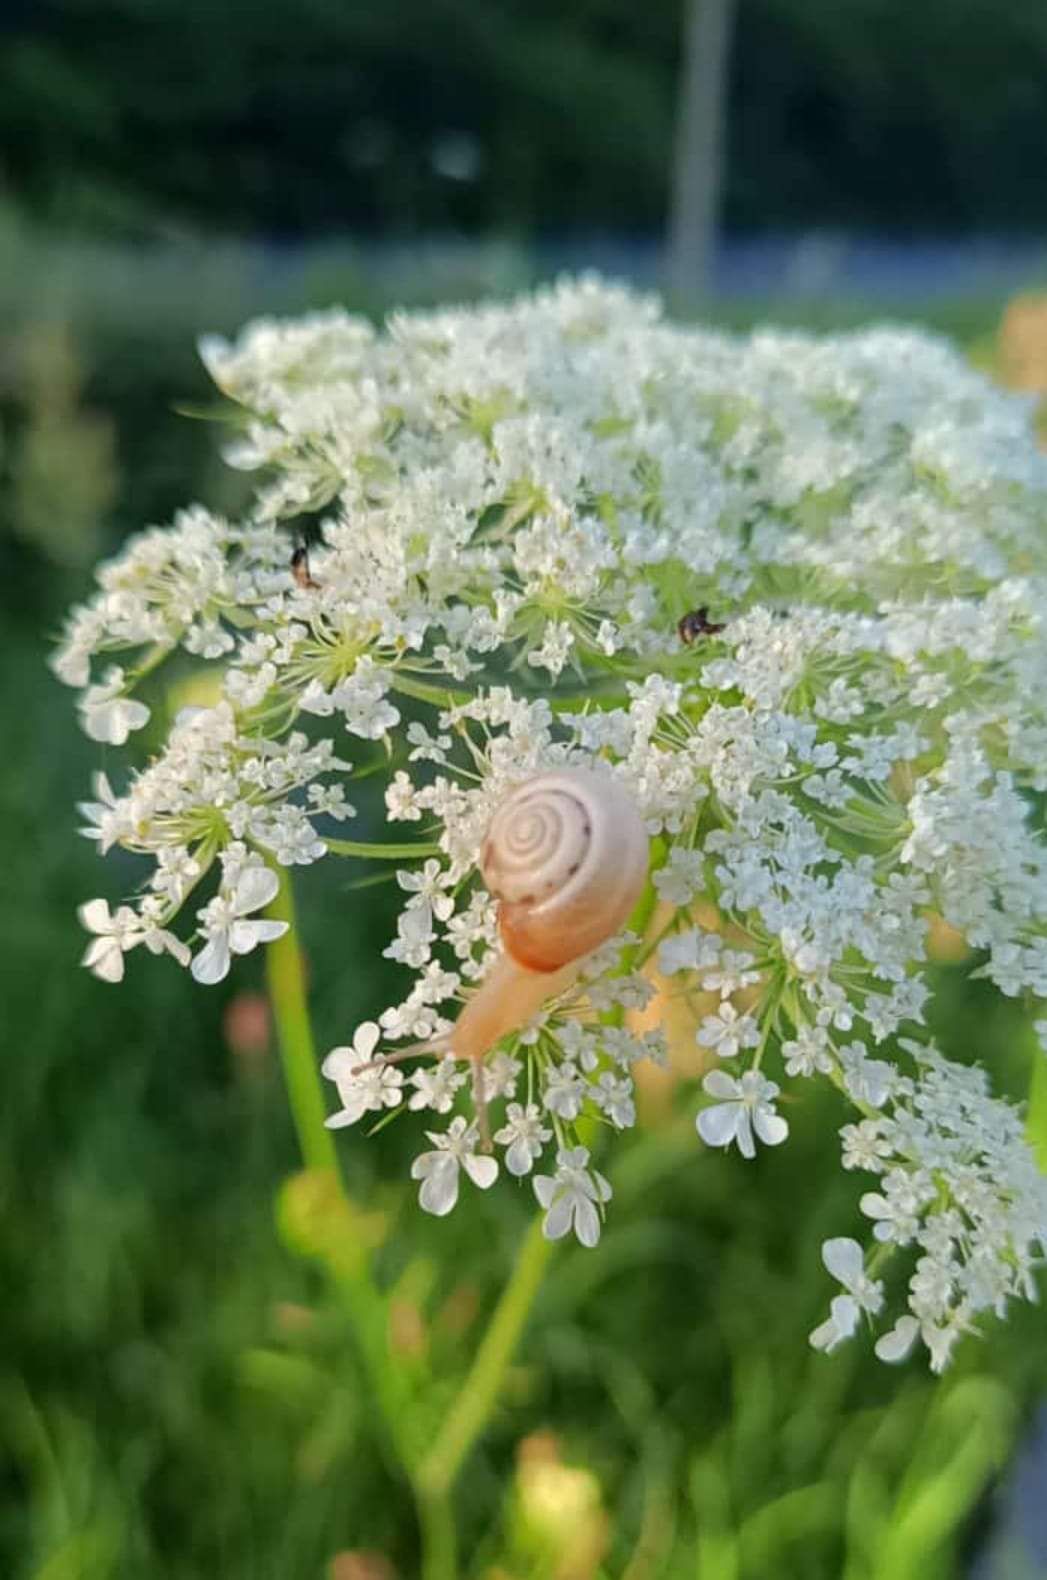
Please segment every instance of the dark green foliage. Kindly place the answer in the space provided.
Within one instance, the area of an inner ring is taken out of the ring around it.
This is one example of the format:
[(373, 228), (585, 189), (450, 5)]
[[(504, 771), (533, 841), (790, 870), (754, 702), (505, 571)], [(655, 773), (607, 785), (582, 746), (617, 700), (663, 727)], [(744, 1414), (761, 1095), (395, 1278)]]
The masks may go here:
[[(196, 227), (286, 234), (585, 227), (618, 231), (660, 227), (666, 211), (682, 0), (630, 5), (624, 0), (399, 0), (394, 6), (374, 0), (228, 0), (9, 0), (0, 19), (0, 185), (61, 223), (150, 236)], [(1047, 221), (1047, 191), (1039, 173), (1047, 118), (1047, 11), (1033, 0), (859, 0), (740, 0), (731, 88), (726, 218), (729, 225), (1035, 230)]]

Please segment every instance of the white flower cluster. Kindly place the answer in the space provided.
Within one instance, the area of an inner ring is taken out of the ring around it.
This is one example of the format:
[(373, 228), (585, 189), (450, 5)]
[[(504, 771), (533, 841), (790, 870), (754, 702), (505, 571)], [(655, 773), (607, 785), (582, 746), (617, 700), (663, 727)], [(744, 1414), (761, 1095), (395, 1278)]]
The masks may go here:
[[(207, 366), (243, 418), (228, 460), (265, 473), (250, 519), (234, 526), (196, 508), (137, 538), (99, 573), (98, 594), (72, 615), (54, 669), (77, 689), (86, 733), (115, 746), (157, 725), (156, 666), (180, 650), (212, 665), (211, 705), (179, 712), (152, 759), (116, 793), (100, 778), (87, 833), (153, 858), (142, 897), (111, 914), (101, 899), (83, 907), (92, 970), (118, 981), (128, 948), (166, 950), (208, 982), (282, 925), (256, 916), (274, 894), (273, 864), (310, 863), (339, 848), (328, 823), (345, 818), (343, 735), (392, 750), (386, 817), (418, 837), (400, 846), (404, 906), (386, 955), (414, 973), (407, 993), (326, 1060), (345, 1124), (402, 1107), (451, 1118), (413, 1165), (426, 1211), (449, 1212), (464, 1178), (486, 1190), (500, 1169), (473, 1117), (468, 1079), (451, 1056), (423, 1062), (408, 1077), (378, 1046), (440, 1039), (488, 966), (497, 941), (495, 905), (477, 879), (477, 857), (492, 813), (509, 790), (538, 771), (599, 761), (631, 794), (653, 839), (657, 923), (592, 955), (581, 977), (473, 1072), (498, 1114), (493, 1141), (510, 1176), (531, 1176), (549, 1234), (595, 1243), (612, 1187), (589, 1163), (594, 1128), (633, 1124), (632, 1064), (661, 1051), (660, 1033), (635, 1029), (655, 961), (682, 998), (719, 994), (717, 1011), (696, 1010), (696, 1073), (706, 1068), (699, 1136), (748, 1157), (787, 1138), (781, 1084), (828, 1079), (858, 1112), (842, 1131), (844, 1167), (876, 1176), (860, 1203), (871, 1241), (829, 1240), (824, 1263), (844, 1288), (811, 1341), (828, 1349), (886, 1306), (885, 1265), (901, 1247), (915, 1256), (906, 1308), (876, 1346), (893, 1360), (920, 1334), (936, 1367), (978, 1314), (1026, 1294), (1047, 1233), (1047, 1196), (1011, 1108), (990, 1096), (982, 1074), (937, 1055), (925, 943), (932, 914), (958, 929), (1001, 994), (1047, 999), (1047, 865), (1038, 800), (1047, 784), (1047, 458), (1034, 449), (1028, 405), (996, 389), (936, 339), (891, 327), (830, 339), (762, 331), (745, 340), (663, 323), (657, 303), (585, 279), (506, 305), (392, 317), (383, 333), (341, 312), (251, 326), (236, 344), (205, 343)], [(196, 953), (171, 928), (212, 868), (218, 892), (196, 911)], [(305, 570), (281, 520), (327, 512)]]

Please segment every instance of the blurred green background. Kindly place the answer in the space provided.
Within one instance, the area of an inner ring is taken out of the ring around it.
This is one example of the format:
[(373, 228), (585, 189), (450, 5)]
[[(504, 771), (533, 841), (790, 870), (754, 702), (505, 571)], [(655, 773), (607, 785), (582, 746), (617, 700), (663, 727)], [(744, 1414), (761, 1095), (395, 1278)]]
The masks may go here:
[[(98, 556), (195, 497), (232, 512), (246, 499), (244, 480), (221, 466), (215, 429), (180, 413), (210, 398), (193, 340), (257, 314), (341, 303), (364, 313), (519, 289), (565, 264), (610, 263), (648, 284), (660, 278), (687, 15), (678, 0), (631, 7), (622, 0), (202, 3), (198, 0), (7, 0), (0, 19), (0, 724), (0, 948), (4, 1061), (0, 1170), (0, 1574), (18, 1580), (387, 1580), (420, 1572), (418, 1523), (316, 1227), (309, 1180), (301, 1180), (256, 958), (211, 992), (139, 951), (119, 991), (79, 971), (78, 902), (134, 883), (134, 863), (111, 856), (104, 874), (73, 810), (105, 754), (77, 734), (69, 696), (46, 672), (48, 644)], [(640, 1134), (613, 1164), (616, 1211), (598, 1251), (557, 1253), (489, 1433), (467, 1463), (457, 1494), (462, 1574), (493, 1579), (898, 1580), (1017, 1580), (1037, 1574), (1035, 1466), (1015, 1495), (1012, 1468), (1047, 1381), (1047, 1324), (1033, 1307), (964, 1348), (947, 1380), (881, 1366), (860, 1343), (823, 1358), (806, 1348), (830, 1292), (816, 1253), (821, 1237), (857, 1224), (857, 1195), (826, 1139), (845, 1117), (829, 1095), (789, 1113), (795, 1140), (751, 1164), (701, 1154), (681, 1103), (651, 1101)], [(889, 314), (943, 329), (990, 370), (1035, 389), (1047, 369), (1047, 335), (1034, 304), (998, 339), (1007, 294), (1046, 283), (1047, 14), (1039, 1), (739, 0), (726, 59), (718, 252), (702, 296), (677, 305), (737, 328), (768, 318), (829, 328)], [(374, 1140), (340, 1139), (357, 1236), (374, 1249), (389, 1371), (423, 1439), (454, 1397), (529, 1221), (523, 1192), (476, 1196), (448, 1222), (423, 1218), (405, 1181), (409, 1139), (395, 1126)], [(361, 866), (330, 862), (296, 880), (321, 1049), (384, 1005), (390, 980), (371, 943), (391, 917), (393, 895)], [(1018, 1007), (997, 1003), (943, 959), (939, 1020), (961, 1055), (971, 1025), (1005, 1092), (1024, 1095), (1034, 1053)]]

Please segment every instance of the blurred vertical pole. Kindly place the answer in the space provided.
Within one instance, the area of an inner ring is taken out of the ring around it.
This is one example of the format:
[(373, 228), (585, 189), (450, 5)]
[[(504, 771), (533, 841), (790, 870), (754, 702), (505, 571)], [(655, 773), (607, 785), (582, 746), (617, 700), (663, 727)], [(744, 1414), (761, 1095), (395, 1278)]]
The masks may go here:
[(737, 0), (684, 0), (685, 9), (682, 71), (678, 102), (668, 249), (667, 285), (674, 298), (685, 300), (706, 294), (710, 287), (718, 221), (724, 138), (725, 109), (731, 34)]

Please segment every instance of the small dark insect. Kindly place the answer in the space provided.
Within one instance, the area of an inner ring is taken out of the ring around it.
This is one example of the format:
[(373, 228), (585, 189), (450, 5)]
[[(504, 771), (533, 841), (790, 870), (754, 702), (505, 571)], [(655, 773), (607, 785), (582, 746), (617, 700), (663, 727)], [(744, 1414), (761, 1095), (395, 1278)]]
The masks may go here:
[(691, 645), (701, 636), (718, 634), (725, 629), (725, 624), (712, 622), (708, 618), (708, 606), (703, 606), (684, 615), (679, 622), (677, 628), (680, 639), (685, 645)]
[(291, 573), (296, 584), (301, 590), (315, 590), (321, 585), (311, 575), (309, 563), (309, 552), (306, 544), (298, 544), (292, 554), (290, 562)]

